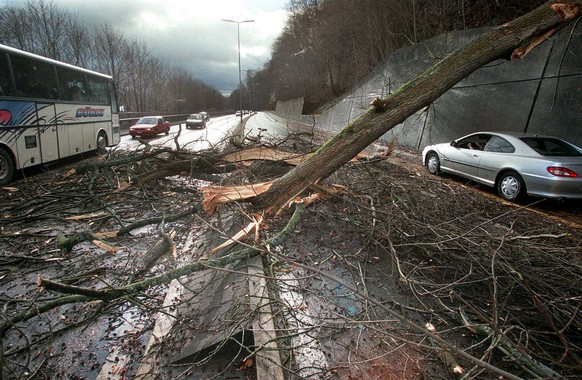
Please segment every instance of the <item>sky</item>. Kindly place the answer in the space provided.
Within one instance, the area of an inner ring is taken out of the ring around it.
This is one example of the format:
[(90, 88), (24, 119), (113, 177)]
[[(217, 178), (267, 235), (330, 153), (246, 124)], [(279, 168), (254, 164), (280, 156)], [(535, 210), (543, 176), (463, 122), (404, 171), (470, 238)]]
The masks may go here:
[[(88, 23), (100, 25), (107, 22), (121, 32), (128, 39), (135, 37), (146, 43), (154, 56), (173, 67), (180, 67), (191, 72), (194, 77), (215, 88), (225, 95), (229, 95), (239, 85), (237, 30), (237, 23), (221, 21), (225, 19), (237, 21), (254, 20), (254, 22), (240, 23), (240, 47), (242, 76), (243, 81), (247, 74), (244, 70), (259, 70), (270, 59), (272, 44), (282, 31), (287, 18), (286, 5), (289, 0), (53, 0), (58, 7), (72, 12)], [(25, 3), (26, 0), (7, 0), (9, 4)]]

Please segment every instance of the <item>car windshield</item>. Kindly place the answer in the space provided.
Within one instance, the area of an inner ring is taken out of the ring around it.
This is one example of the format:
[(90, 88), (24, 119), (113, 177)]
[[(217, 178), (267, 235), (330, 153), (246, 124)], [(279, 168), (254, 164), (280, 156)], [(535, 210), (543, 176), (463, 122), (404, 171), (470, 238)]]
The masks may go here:
[(545, 156), (582, 156), (582, 153), (570, 144), (561, 140), (555, 138), (541, 137), (525, 137), (520, 139), (537, 152)]
[(144, 118), (140, 118), (137, 123), (138, 124), (153, 124), (153, 125), (157, 124), (157, 120), (156, 118), (146, 117)]
[(202, 119), (202, 116), (199, 114), (192, 114), (191, 116), (190, 114), (190, 119)]

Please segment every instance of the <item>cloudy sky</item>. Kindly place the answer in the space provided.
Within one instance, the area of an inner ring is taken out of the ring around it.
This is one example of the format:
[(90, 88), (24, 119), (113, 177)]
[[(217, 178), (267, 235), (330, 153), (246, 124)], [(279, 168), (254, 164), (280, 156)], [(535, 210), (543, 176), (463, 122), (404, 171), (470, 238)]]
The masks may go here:
[[(237, 24), (221, 21), (227, 19), (238, 21), (255, 20), (253, 23), (240, 23), (241, 57), (241, 70), (261, 68), (270, 59), (272, 43), (280, 34), (286, 22), (286, 8), (287, 0), (54, 0), (58, 7), (73, 12), (89, 24), (107, 22), (121, 31), (128, 40), (134, 36), (145, 42), (155, 56), (173, 66), (178, 66), (192, 72), (193, 76), (212, 86), (227, 95), (238, 86)], [(26, 0), (5, 0), (0, 2), (12, 4), (25, 3)], [(244, 81), (246, 74), (243, 70), (242, 75)]]

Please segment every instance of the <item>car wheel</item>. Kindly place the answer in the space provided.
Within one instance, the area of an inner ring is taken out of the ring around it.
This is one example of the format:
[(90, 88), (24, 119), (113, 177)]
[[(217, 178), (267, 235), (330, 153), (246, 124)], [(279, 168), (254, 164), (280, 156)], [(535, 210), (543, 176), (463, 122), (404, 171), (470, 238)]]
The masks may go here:
[(98, 135), (97, 138), (97, 142), (96, 144), (97, 148), (97, 152), (102, 155), (106, 154), (107, 153), (107, 149), (106, 149), (108, 142), (107, 136), (105, 132), (101, 131)]
[(11, 155), (7, 152), (4, 149), (0, 148), (0, 185), (5, 185), (11, 182), (14, 172), (14, 164)]
[(165, 132), (165, 135), (169, 135), (170, 130), (168, 128)]
[(525, 186), (522, 178), (517, 172), (513, 171), (509, 171), (502, 174), (499, 178), (497, 184), (497, 190), (499, 195), (504, 199), (508, 201), (515, 201), (524, 192)]
[(440, 160), (438, 154), (434, 152), (430, 152), (427, 154), (426, 161), (426, 165), (428, 172), (434, 175), (435, 175), (439, 174), (440, 170)]

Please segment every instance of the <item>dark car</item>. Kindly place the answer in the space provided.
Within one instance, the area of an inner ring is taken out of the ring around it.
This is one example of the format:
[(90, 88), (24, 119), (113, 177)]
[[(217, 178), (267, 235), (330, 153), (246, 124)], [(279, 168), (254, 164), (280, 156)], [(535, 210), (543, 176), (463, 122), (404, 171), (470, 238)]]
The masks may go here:
[(161, 133), (166, 133), (164, 134), (169, 135), (170, 129), (170, 124), (164, 117), (160, 116), (147, 116), (139, 119), (134, 125), (130, 127), (129, 132), (132, 138), (138, 137), (154, 137)]
[(555, 137), (523, 133), (499, 132), (478, 132), (450, 142), (428, 146), (422, 151), (423, 163), (431, 174), (444, 172), (468, 178), (482, 184), (495, 188), (503, 199), (511, 201), (523, 194), (533, 196), (564, 199), (582, 199), (582, 149), (570, 143)]
[(201, 114), (191, 114), (187, 119), (185, 124), (187, 129), (194, 128), (198, 129), (202, 129), (206, 127), (206, 118)]

